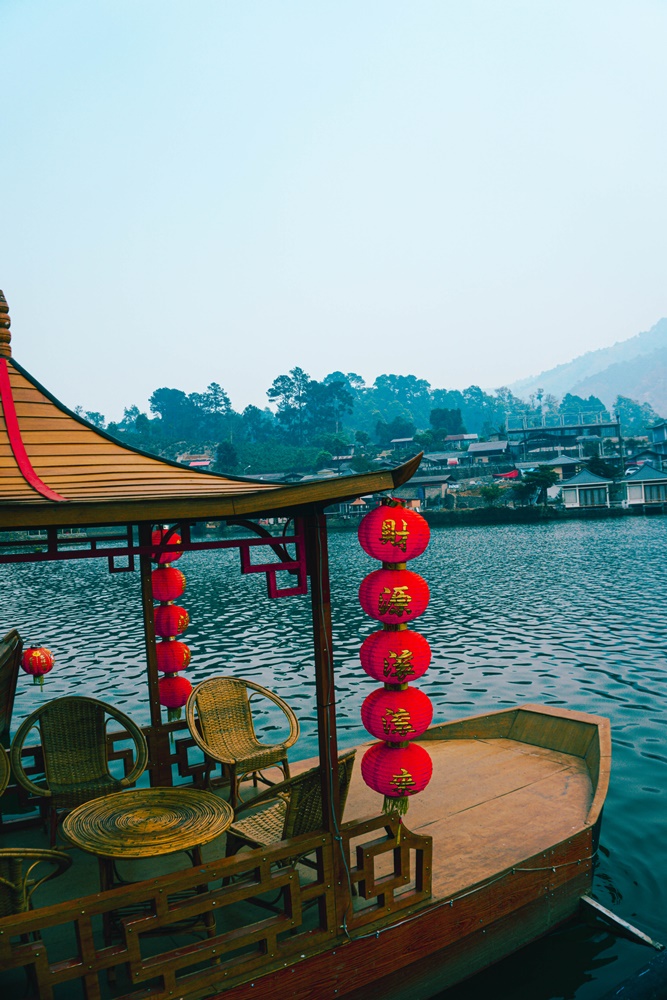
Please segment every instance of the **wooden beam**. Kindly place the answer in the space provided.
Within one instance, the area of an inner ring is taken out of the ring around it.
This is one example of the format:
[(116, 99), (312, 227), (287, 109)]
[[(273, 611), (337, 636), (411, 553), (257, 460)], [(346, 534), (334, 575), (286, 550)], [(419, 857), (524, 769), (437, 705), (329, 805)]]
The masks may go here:
[(586, 895), (581, 897), (581, 905), (583, 910), (588, 911), (592, 911), (594, 915), (601, 917), (608, 922), (612, 924), (615, 929), (624, 936), (650, 946), (658, 951), (664, 950), (665, 946), (661, 943), (653, 939), (603, 906), (595, 900)]
[[(150, 556), (143, 553), (140, 557), (140, 573), (146, 656), (151, 728), (148, 734), (149, 750), (149, 772), (152, 786), (170, 786), (172, 782), (170, 759), (169, 733), (162, 720), (162, 713), (159, 698), (157, 657), (155, 639), (153, 595), (151, 578), (152, 568)], [(149, 522), (139, 525), (139, 542), (142, 547), (151, 545), (152, 526)]]
[(338, 780), (338, 764), (331, 617), (327, 538), (324, 514), (312, 509), (304, 518), (308, 567), (311, 584), (311, 602), (312, 612), (319, 750), (319, 756), (321, 764), (323, 809), (325, 829), (334, 836), (341, 822)]

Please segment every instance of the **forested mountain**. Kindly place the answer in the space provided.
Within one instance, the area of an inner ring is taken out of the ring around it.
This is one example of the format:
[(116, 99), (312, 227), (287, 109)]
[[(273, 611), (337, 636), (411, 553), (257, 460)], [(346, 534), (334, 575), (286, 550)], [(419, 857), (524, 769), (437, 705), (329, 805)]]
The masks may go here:
[(596, 395), (610, 408), (619, 394), (650, 405), (660, 413), (667, 413), (667, 319), (663, 318), (649, 330), (606, 348), (586, 353), (566, 364), (560, 365), (537, 376), (521, 380), (512, 384), (511, 390), (523, 399), (540, 390), (562, 397), (566, 392), (581, 396)]
[[(242, 412), (234, 411), (226, 390), (214, 381), (202, 392), (188, 394), (178, 388), (162, 387), (155, 390), (149, 400), (149, 413), (142, 413), (136, 405), (126, 407), (122, 421), (108, 424), (106, 431), (126, 443), (152, 453), (175, 459), (184, 453), (205, 453), (215, 458), (215, 467), (220, 471), (250, 475), (261, 472), (308, 471), (335, 464), (354, 449), (352, 468), (361, 472), (372, 467), (371, 462), (397, 438), (414, 438), (414, 450), (447, 450), (446, 436), (467, 433), (504, 436), (508, 420), (526, 417), (532, 424), (545, 419), (575, 421), (579, 415), (606, 411), (604, 403), (592, 393), (585, 397), (568, 393), (561, 399), (540, 389), (525, 402), (504, 386), (490, 393), (474, 385), (462, 390), (434, 388), (425, 380), (412, 375), (381, 374), (368, 386), (358, 374), (335, 371), (319, 382), (298, 367), (276, 378), (267, 391), (268, 407), (247, 406)], [(626, 434), (641, 434), (658, 416), (651, 407), (621, 396), (615, 401)], [(97, 427), (105, 428), (105, 418), (101, 413), (81, 411), (77, 411)]]

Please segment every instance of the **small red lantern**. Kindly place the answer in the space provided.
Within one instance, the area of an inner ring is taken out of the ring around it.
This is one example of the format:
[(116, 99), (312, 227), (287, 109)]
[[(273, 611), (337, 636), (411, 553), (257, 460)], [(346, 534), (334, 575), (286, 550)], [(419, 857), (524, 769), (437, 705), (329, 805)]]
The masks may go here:
[(170, 674), (159, 679), (158, 686), (160, 704), (168, 709), (168, 721), (174, 721), (181, 718), (181, 708), (186, 704), (192, 689), (192, 685), (188, 679), (174, 674)]
[(369, 733), (378, 739), (397, 742), (415, 739), (423, 734), (428, 729), (433, 717), (433, 709), (430, 699), (420, 690), (406, 686), (404, 690), (395, 690), (383, 688), (371, 692), (364, 701), (361, 708), (361, 719), (364, 726)]
[(151, 577), (153, 596), (155, 600), (163, 602), (170, 602), (176, 600), (184, 593), (186, 585), (186, 579), (184, 574), (178, 569), (168, 566), (162, 566), (152, 571)]
[(429, 588), (424, 579), (417, 574), (407, 570), (394, 570), (380, 569), (371, 573), (362, 581), (359, 592), (359, 600), (364, 611), (372, 618), (387, 623), (398, 624), (413, 620), (425, 612), (429, 599)]
[(360, 522), (358, 532), (359, 542), (366, 553), (374, 558), (384, 562), (395, 563), (405, 562), (422, 554), (428, 545), (430, 537), (430, 528), (425, 519), (417, 512), (389, 502), (385, 503), (366, 514)]
[(190, 648), (184, 643), (170, 639), (166, 639), (156, 644), (157, 666), (158, 670), (164, 673), (169, 674), (184, 670), (189, 666), (191, 655)]
[(185, 631), (189, 624), (189, 616), (187, 611), (183, 607), (173, 604), (166, 604), (154, 608), (155, 633), (162, 638), (170, 638), (180, 634)]
[[(151, 540), (153, 545), (159, 545), (164, 544), (170, 546), (180, 546), (182, 542), (181, 536), (170, 529), (153, 530)], [(176, 549), (169, 549), (162, 552), (151, 552), (151, 560), (161, 565), (172, 563), (183, 556), (183, 552)]]
[(367, 785), (385, 796), (383, 812), (397, 811), (401, 816), (407, 812), (409, 797), (423, 790), (431, 779), (432, 773), (432, 763), (429, 753), (419, 744), (411, 743), (406, 747), (391, 747), (384, 743), (372, 744), (365, 753), (361, 763), (362, 776)]
[(54, 665), (54, 657), (49, 649), (42, 647), (27, 647), (22, 654), (21, 667), (27, 673), (33, 676), (33, 683), (38, 684), (43, 688), (44, 680), (44, 675), (51, 671)]
[(361, 647), (360, 652), (361, 665), (368, 675), (379, 681), (391, 684), (403, 683), (415, 680), (424, 675), (430, 663), (431, 657), (431, 649), (425, 638), (419, 633), (402, 629), (398, 631), (377, 631), (367, 637)]

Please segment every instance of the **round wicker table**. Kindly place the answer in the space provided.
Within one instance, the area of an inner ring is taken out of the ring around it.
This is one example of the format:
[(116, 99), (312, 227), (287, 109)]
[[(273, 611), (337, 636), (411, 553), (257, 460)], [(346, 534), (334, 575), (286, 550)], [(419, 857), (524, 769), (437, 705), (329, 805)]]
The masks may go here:
[[(193, 866), (202, 866), (201, 847), (224, 833), (233, 822), (234, 814), (230, 805), (210, 792), (187, 788), (147, 788), (118, 792), (89, 801), (77, 807), (64, 818), (62, 828), (69, 840), (82, 849), (98, 857), (101, 891), (114, 888), (114, 859), (135, 859), (155, 857), (184, 851), (189, 853)], [(214, 933), (215, 926), (213, 913), (203, 914), (209, 933)], [(111, 938), (111, 922), (105, 918), (104, 935), (107, 944)], [(197, 891), (206, 892), (206, 886)]]
[(228, 803), (207, 791), (192, 789), (170, 788), (148, 788), (118, 792), (86, 802), (69, 813), (63, 821), (63, 831), (73, 843), (89, 853), (108, 858), (144, 858), (197, 849), (226, 831), (233, 821), (233, 811)]

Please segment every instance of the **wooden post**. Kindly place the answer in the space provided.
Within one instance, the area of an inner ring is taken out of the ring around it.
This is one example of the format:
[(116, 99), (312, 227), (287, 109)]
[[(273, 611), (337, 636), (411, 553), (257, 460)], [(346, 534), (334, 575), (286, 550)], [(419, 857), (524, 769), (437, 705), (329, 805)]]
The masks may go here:
[(338, 770), (338, 757), (335, 710), (335, 697), (327, 539), (325, 519), (323, 514), (313, 508), (305, 517), (306, 547), (309, 573), (311, 584), (311, 599), (313, 627), (319, 754), (322, 776), (322, 792), (324, 824), (327, 831), (334, 835), (341, 822)]
[[(150, 555), (146, 553), (140, 553), (140, 570), (143, 616), (145, 640), (151, 726), (147, 736), (149, 748), (149, 773), (151, 786), (171, 786), (172, 782), (169, 734), (162, 721), (162, 714), (159, 698), (157, 658), (155, 643), (154, 612), (151, 576), (152, 570)], [(139, 525), (139, 544), (142, 548), (150, 546), (152, 537), (152, 525), (144, 523)]]

